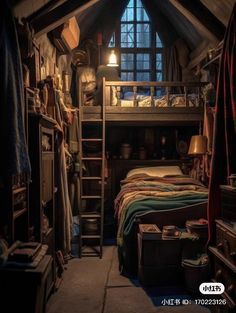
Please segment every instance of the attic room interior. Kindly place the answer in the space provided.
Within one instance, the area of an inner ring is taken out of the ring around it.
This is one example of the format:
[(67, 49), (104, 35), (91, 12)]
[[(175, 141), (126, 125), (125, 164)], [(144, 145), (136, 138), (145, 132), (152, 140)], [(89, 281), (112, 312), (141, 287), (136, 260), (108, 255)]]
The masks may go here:
[(236, 5), (234, 0), (27, 0), (1, 0), (0, 5), (0, 71), (1, 75), (0, 136), (2, 156), (0, 164), (0, 286), (1, 296), (0, 313), (137, 313), (146, 312), (201, 313), (233, 313), (236, 309), (236, 81), (235, 71), (236, 43)]

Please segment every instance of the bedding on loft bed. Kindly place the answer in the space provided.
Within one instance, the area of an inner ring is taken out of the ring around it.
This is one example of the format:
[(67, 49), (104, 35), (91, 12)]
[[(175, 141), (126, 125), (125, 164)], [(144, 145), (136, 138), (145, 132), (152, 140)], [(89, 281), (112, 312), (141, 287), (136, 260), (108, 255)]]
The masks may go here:
[[(186, 105), (185, 95), (183, 94), (170, 94), (168, 99), (166, 95), (158, 96), (154, 96), (152, 99), (151, 96), (143, 94), (137, 94), (136, 99), (137, 103), (137, 107), (168, 107), (166, 106), (173, 107), (185, 107), (187, 106), (192, 107), (196, 107), (200, 106), (198, 96), (197, 94), (191, 94), (187, 95), (187, 99), (188, 105)], [(130, 93), (125, 93), (123, 97), (123, 98), (120, 99), (120, 106), (123, 107), (134, 107), (135, 105), (134, 99), (133, 95), (130, 95)], [(153, 100), (153, 105), (152, 103)]]
[(80, 95), (82, 105), (88, 106), (96, 104), (97, 105), (103, 105), (112, 107), (116, 106), (125, 107), (183, 107), (195, 107), (193, 108), (203, 107), (204, 102), (202, 88), (207, 83), (197, 82), (157, 82), (123, 81), (108, 81), (104, 77), (101, 84), (101, 82), (97, 85), (97, 89), (93, 91), (95, 100), (93, 103), (86, 100), (87, 86), (88, 82), (81, 84), (79, 90), (85, 95)]
[[(181, 170), (175, 166), (164, 170), (160, 167), (144, 169), (137, 169), (132, 171), (127, 175), (125, 180), (121, 181), (121, 189), (115, 200), (115, 214), (118, 224), (117, 239), (119, 262), (120, 271), (123, 273), (129, 273), (134, 274), (137, 269), (137, 233), (135, 222), (138, 217), (145, 213), (159, 212), (163, 210), (168, 210), (185, 207), (200, 203), (207, 202), (208, 194), (207, 188), (203, 186), (200, 182), (187, 176), (182, 174)], [(177, 214), (182, 214), (181, 211)], [(166, 224), (169, 224), (167, 219)]]

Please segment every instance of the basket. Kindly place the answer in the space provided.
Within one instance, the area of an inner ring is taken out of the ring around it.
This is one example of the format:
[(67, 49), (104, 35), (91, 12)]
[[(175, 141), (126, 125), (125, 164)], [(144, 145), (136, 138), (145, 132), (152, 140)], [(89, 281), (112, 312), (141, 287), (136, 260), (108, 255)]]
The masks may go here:
[(192, 265), (183, 260), (182, 262), (182, 266), (184, 269), (185, 286), (187, 291), (194, 294), (199, 293), (199, 286), (204, 282), (208, 282), (209, 280), (209, 263), (204, 264), (196, 266), (197, 265)]

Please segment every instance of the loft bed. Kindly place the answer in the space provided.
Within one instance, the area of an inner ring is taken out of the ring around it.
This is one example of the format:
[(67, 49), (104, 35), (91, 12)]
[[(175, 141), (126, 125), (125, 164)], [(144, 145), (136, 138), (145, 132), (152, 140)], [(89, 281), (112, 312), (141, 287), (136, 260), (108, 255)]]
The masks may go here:
[(137, 274), (138, 257), (137, 252), (137, 240), (138, 224), (157, 224), (160, 229), (165, 225), (174, 225), (180, 228), (184, 228), (186, 220), (206, 218), (206, 213), (208, 194), (207, 188), (198, 181), (184, 174), (178, 166), (165, 166), (141, 168), (136, 168), (128, 172), (124, 180), (121, 181), (121, 188), (115, 200), (115, 214), (117, 221), (117, 241), (119, 261), (119, 267), (122, 274)]
[(82, 91), (80, 95), (80, 101), (83, 107), (83, 116), (85, 120), (93, 119), (97, 119), (101, 118), (103, 105), (105, 112), (105, 118), (106, 122), (139, 123), (152, 122), (156, 124), (172, 124), (190, 125), (197, 124), (203, 120), (203, 116), (204, 102), (202, 90), (205, 84), (201, 82), (145, 82), (123, 81), (108, 81), (103, 77), (102, 88), (102, 97), (96, 102), (100, 105), (92, 106), (91, 105), (85, 106), (85, 100), (84, 83), (81, 83), (80, 90)]

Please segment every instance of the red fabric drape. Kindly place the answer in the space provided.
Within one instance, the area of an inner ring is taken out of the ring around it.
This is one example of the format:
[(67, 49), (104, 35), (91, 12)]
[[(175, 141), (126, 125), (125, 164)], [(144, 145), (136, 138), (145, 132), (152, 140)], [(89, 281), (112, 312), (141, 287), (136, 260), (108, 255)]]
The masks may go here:
[(236, 83), (236, 66), (235, 62), (236, 54), (236, 4), (235, 4), (226, 30), (220, 62), (216, 96), (216, 110), (214, 126), (214, 131), (213, 146), (211, 168), (211, 174), (209, 186), (208, 218), (209, 224), (209, 243), (214, 237), (214, 220), (220, 217), (220, 184), (227, 184), (227, 177), (231, 174), (236, 172), (236, 97), (235, 93)]

